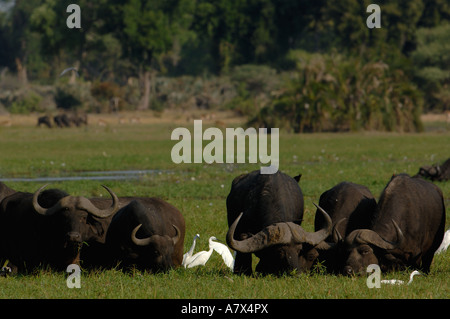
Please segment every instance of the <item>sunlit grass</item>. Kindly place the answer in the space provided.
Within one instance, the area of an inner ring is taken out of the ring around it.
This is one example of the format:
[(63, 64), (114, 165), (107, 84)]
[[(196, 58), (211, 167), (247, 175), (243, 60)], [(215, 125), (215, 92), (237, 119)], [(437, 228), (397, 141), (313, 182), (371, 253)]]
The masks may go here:
[[(106, 184), (120, 196), (132, 195), (161, 197), (180, 209), (186, 220), (185, 250), (189, 249), (196, 232), (201, 236), (197, 243), (196, 251), (208, 249), (208, 237), (215, 236), (224, 242), (227, 228), (225, 200), (234, 177), (261, 167), (253, 164), (173, 164), (169, 154), (175, 142), (169, 139), (173, 124), (145, 125), (133, 126), (113, 126), (106, 128), (89, 127), (80, 129), (50, 130), (24, 126), (1, 129), (0, 135), (0, 177), (70, 176), (82, 171), (153, 169), (161, 171), (128, 181), (72, 181), (52, 183), (52, 187), (61, 188), (74, 195), (93, 196), (109, 196), (99, 184)], [(179, 268), (160, 275), (136, 272), (127, 273), (117, 270), (82, 271), (81, 289), (68, 289), (66, 285), (67, 273), (44, 270), (29, 275), (10, 278), (0, 278), (0, 298), (294, 298), (449, 298), (450, 251), (435, 257), (429, 276), (417, 276), (411, 286), (384, 286), (380, 289), (367, 289), (365, 276), (352, 278), (325, 274), (318, 269), (309, 274), (257, 277), (235, 276), (225, 267), (218, 255), (213, 255), (206, 266), (189, 269)], [(393, 173), (405, 172), (414, 175), (420, 166), (442, 161), (449, 157), (450, 133), (398, 134), (379, 133), (347, 134), (313, 134), (293, 135), (280, 133), (280, 170), (292, 176), (302, 173), (300, 184), (305, 197), (304, 229), (312, 231), (315, 209), (312, 202), (318, 202), (321, 193), (344, 180), (367, 185), (377, 198)], [(443, 190), (447, 211), (447, 229), (450, 221), (450, 181), (436, 184)], [(14, 182), (7, 185), (22, 191), (35, 191), (43, 183), (29, 182)], [(409, 271), (382, 274), (382, 277), (409, 280)]]

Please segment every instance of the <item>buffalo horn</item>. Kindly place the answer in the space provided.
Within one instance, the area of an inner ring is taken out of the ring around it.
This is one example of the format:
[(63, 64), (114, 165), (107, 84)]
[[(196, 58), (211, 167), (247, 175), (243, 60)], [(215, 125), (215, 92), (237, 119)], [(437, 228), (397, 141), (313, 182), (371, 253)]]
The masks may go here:
[[(131, 239), (134, 244), (138, 246), (147, 246), (151, 241), (151, 236), (149, 237), (140, 239), (136, 237), (136, 234), (142, 225), (143, 224), (140, 224), (134, 228), (131, 234)], [(171, 238), (173, 242), (174, 245), (179, 241), (180, 237), (180, 231), (178, 227), (174, 225), (172, 225), (174, 228), (176, 233), (174, 237)]]
[(67, 206), (74, 205), (78, 208), (83, 209), (95, 216), (102, 218), (108, 217), (116, 212), (119, 208), (119, 201), (117, 196), (106, 186), (102, 185), (110, 194), (113, 200), (111, 207), (104, 210), (98, 208), (88, 199), (84, 197), (79, 197), (74, 201), (75, 197), (69, 196), (64, 197), (57, 202), (53, 207), (47, 209), (42, 207), (38, 202), (38, 198), (41, 192), (48, 184), (47, 184), (39, 188), (33, 195), (32, 205), (36, 212), (42, 215), (49, 216), (53, 214), (62, 208)]
[(397, 242), (391, 242), (382, 238), (379, 234), (374, 231), (366, 229), (360, 230), (358, 232), (354, 238), (358, 243), (365, 243), (372, 244), (382, 249), (391, 250), (395, 249), (400, 246), (403, 242), (404, 236), (401, 230), (397, 224), (393, 219), (392, 222), (397, 234)]
[(332, 221), (329, 215), (319, 206), (313, 203), (325, 219), (325, 224), (323, 228), (315, 232), (308, 232), (303, 229), (300, 225), (294, 224), (293, 223), (292, 232), (295, 242), (299, 244), (302, 243), (307, 243), (311, 245), (315, 246), (326, 239), (330, 234), (332, 230)]
[(111, 196), (113, 201), (112, 205), (108, 208), (103, 210), (98, 208), (88, 199), (84, 197), (81, 197), (79, 206), (83, 209), (95, 216), (99, 217), (100, 218), (105, 218), (110, 216), (117, 212), (119, 208), (119, 200), (116, 194), (106, 186), (102, 184), (102, 187), (106, 189)]
[(41, 206), (38, 202), (38, 198), (43, 189), (49, 185), (45, 183), (45, 185), (39, 188), (33, 195), (32, 203), (34, 208), (36, 212), (40, 214), (40, 215), (49, 216), (53, 214), (61, 208), (60, 201), (50, 208), (45, 208)]
[(283, 245), (294, 243), (307, 243), (315, 246), (325, 239), (330, 234), (332, 225), (331, 219), (325, 211), (319, 207), (318, 208), (324, 215), (326, 222), (326, 224), (323, 229), (313, 233), (306, 232), (301, 226), (291, 222), (279, 222), (266, 227), (254, 235), (244, 240), (235, 240), (234, 235), (236, 227), (243, 214), (242, 212), (230, 227), (227, 233), (227, 244), (234, 250), (244, 253), (251, 253), (276, 245)]

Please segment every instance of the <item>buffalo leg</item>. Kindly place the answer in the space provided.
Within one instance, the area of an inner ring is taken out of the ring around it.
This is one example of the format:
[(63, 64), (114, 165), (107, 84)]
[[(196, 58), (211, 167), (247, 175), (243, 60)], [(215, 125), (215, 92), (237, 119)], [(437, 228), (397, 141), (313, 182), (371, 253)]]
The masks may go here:
[(236, 274), (240, 274), (251, 275), (252, 273), (252, 254), (250, 253), (243, 253), (237, 252), (235, 259), (234, 269), (234, 273)]

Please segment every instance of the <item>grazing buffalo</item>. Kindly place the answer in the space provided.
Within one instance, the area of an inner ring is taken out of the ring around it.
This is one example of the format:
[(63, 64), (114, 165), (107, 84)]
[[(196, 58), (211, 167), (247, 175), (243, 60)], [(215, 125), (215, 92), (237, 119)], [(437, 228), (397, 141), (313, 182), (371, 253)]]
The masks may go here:
[(433, 257), (443, 238), (446, 217), (442, 191), (432, 183), (419, 178), (413, 178), (405, 174), (394, 175), (381, 194), (373, 222), (370, 229), (360, 229), (352, 231), (345, 239), (345, 243), (347, 251), (346, 262), (344, 273), (349, 274), (365, 272), (368, 264), (378, 264), (383, 272), (412, 266), (428, 274)]
[(449, 158), (441, 165), (435, 164), (431, 166), (424, 166), (419, 169), (419, 172), (413, 177), (421, 177), (432, 180), (433, 181), (445, 181), (450, 180), (450, 158)]
[(8, 259), (15, 270), (21, 271), (34, 268), (40, 265), (49, 265), (57, 269), (62, 269), (73, 263), (78, 263), (81, 245), (102, 236), (103, 226), (93, 218), (105, 218), (115, 213), (118, 208), (118, 200), (116, 195), (106, 187), (113, 199), (113, 205), (106, 209), (99, 209), (85, 197), (75, 197), (59, 190), (52, 190), (42, 191), (43, 187), (33, 194), (29, 193), (17, 192), (3, 199), (0, 205), (0, 259)]
[(252, 274), (252, 252), (260, 259), (255, 271), (262, 273), (274, 273), (289, 272), (293, 270), (306, 271), (311, 266), (317, 255), (311, 255), (310, 251), (330, 234), (332, 222), (327, 214), (321, 210), (327, 221), (325, 226), (320, 230), (314, 233), (307, 232), (300, 226), (303, 216), (304, 205), (302, 192), (298, 184), (299, 176), (295, 179), (281, 172), (264, 175), (258, 170), (237, 177), (233, 180), (231, 190), (226, 201), (229, 230), (227, 234), (227, 244), (237, 252), (235, 260), (234, 273)]
[(133, 199), (130, 203), (119, 210), (112, 219), (107, 232), (103, 259), (111, 266), (120, 262), (122, 267), (126, 268), (133, 266), (142, 270), (146, 269), (154, 272), (163, 271), (180, 266), (183, 258), (184, 241), (185, 231), (185, 220), (181, 213), (177, 208), (161, 199), (155, 198), (142, 198)]
[(67, 114), (62, 114), (54, 116), (53, 120), (54, 120), (55, 125), (61, 128), (68, 127), (70, 127), (71, 123), (70, 125), (71, 122)]
[(40, 127), (42, 125), (44, 125), (48, 127), (49, 128), (51, 128), (52, 127), (50, 119), (51, 118), (47, 115), (43, 116), (42, 116), (38, 118), (37, 126)]
[[(377, 206), (376, 200), (368, 188), (362, 185), (349, 182), (342, 182), (323, 193), (320, 197), (319, 206), (327, 212), (333, 221), (333, 229), (332, 234), (322, 243), (315, 248), (319, 250), (319, 255), (318, 260), (322, 262), (329, 272), (337, 273), (341, 271), (345, 262), (343, 258), (343, 241), (346, 236), (354, 230), (359, 229), (368, 229), (370, 226), (375, 213)], [(321, 214), (317, 210), (315, 218), (315, 230), (322, 229), (326, 221)]]

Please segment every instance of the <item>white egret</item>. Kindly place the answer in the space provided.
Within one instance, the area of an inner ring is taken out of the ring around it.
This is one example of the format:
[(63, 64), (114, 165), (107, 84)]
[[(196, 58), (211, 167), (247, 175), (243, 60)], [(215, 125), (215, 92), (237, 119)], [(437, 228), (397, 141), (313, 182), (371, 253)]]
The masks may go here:
[(186, 262), (186, 268), (192, 268), (200, 265), (204, 266), (211, 256), (214, 250), (222, 256), (228, 268), (233, 269), (234, 265), (234, 259), (229, 250), (228, 247), (223, 244), (212, 241), (218, 239), (213, 236), (209, 238), (209, 251), (202, 251), (197, 253), (191, 257), (189, 262)]
[(209, 259), (212, 254), (213, 250), (213, 248), (211, 248), (207, 251), (201, 251), (197, 253), (191, 257), (191, 261), (187, 264), (187, 268), (191, 268), (202, 265), (203, 267)]
[(201, 237), (199, 236), (201, 235), (197, 234), (194, 237), (193, 242), (188, 252), (187, 252), (183, 255), (183, 259), (182, 264), (186, 269), (187, 264), (191, 262), (192, 260), (193, 253), (196, 243), (197, 238)]
[[(391, 279), (393, 280), (381, 280), (380, 282), (384, 284), (401, 285), (405, 284), (403, 280)], [(419, 271), (415, 270), (410, 274), (410, 278), (407, 284), (408, 285), (410, 285), (412, 283), (414, 275), (422, 275)]]
[(74, 67), (70, 67), (62, 71), (62, 73), (58, 76), (61, 77), (67, 73), (71, 71), (74, 71), (75, 72), (77, 77), (79, 77), (79, 75), (77, 69)]
[(210, 237), (209, 242), (209, 246), (211, 250), (211, 246), (215, 251), (221, 255), (223, 260), (227, 267), (228, 267), (232, 270), (233, 270), (234, 264), (234, 259), (228, 247), (225, 245), (221, 243), (217, 242), (213, 242), (213, 240), (217, 240), (217, 238), (213, 236), (214, 237)]
[(445, 232), (444, 237), (441, 244), (437, 250), (436, 249), (435, 255), (446, 251), (450, 244), (450, 229)]

